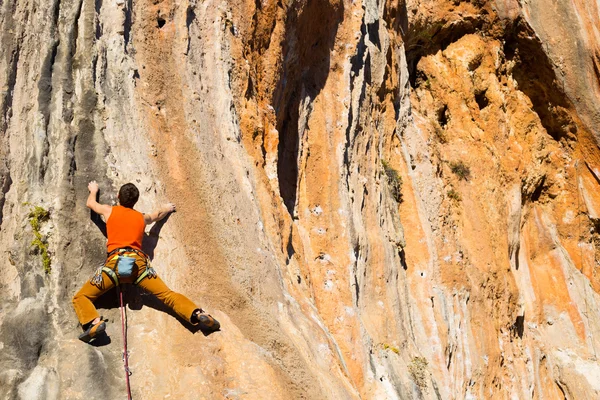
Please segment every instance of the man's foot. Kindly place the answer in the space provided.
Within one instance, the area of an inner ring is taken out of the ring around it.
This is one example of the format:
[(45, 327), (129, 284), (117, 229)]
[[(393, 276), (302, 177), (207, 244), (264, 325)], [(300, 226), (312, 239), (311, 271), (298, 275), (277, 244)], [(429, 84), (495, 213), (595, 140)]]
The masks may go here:
[(101, 333), (105, 331), (106, 327), (105, 322), (100, 318), (98, 318), (90, 323), (89, 323), (87, 327), (84, 327), (84, 332), (78, 337), (82, 342), (88, 343), (95, 338)]
[(193, 312), (191, 320), (193, 324), (198, 324), (201, 329), (211, 331), (216, 331), (220, 329), (220, 323), (210, 315), (205, 313), (202, 309), (198, 309)]

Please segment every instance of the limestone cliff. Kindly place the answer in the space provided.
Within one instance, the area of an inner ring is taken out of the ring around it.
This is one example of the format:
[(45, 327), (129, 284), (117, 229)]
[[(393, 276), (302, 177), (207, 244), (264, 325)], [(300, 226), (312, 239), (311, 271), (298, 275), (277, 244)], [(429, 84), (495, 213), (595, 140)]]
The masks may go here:
[(232, 0), (228, 1), (166, 0), (1, 0), (0, 9), (0, 399), (125, 399), (118, 303), (113, 290), (100, 301), (110, 339), (93, 347), (82, 343), (70, 299), (105, 256), (102, 224), (85, 206), (88, 180), (99, 180), (102, 203), (113, 203), (119, 185), (133, 181), (143, 193), (137, 208), (146, 213), (167, 200), (177, 204), (178, 212), (148, 231), (144, 244), (163, 280), (211, 312), (221, 322), (222, 330), (206, 337), (172, 315), (154, 299), (130, 286), (126, 292), (133, 398), (140, 399), (477, 399), (489, 398), (600, 399), (600, 276), (598, 272), (600, 249), (600, 15), (597, 2), (545, 0), (423, 0)]

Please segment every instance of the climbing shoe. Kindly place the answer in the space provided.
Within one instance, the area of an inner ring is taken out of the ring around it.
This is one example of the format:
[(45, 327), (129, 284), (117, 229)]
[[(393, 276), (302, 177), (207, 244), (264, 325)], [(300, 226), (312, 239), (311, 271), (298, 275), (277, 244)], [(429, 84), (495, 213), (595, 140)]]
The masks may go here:
[(90, 324), (80, 336), (79, 334), (79, 340), (84, 341), (82, 342), (88, 343), (98, 336), (101, 333), (105, 331), (106, 327), (105, 322), (101, 319), (99, 323), (95, 324)]
[(202, 309), (199, 309), (194, 312), (192, 316), (192, 323), (199, 325), (201, 329), (205, 330), (216, 331), (220, 329), (220, 323), (214, 318), (210, 315), (205, 313)]

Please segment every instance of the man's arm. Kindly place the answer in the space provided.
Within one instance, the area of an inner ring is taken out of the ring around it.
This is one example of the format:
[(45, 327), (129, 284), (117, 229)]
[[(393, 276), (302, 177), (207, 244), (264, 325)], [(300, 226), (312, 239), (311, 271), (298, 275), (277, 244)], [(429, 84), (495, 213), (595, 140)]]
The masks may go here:
[(105, 217), (105, 220), (108, 220), (112, 210), (112, 206), (101, 204), (96, 201), (97, 194), (99, 190), (98, 185), (96, 181), (91, 181), (88, 185), (88, 189), (90, 192), (87, 199), (86, 206), (95, 212)]
[(163, 219), (172, 212), (176, 212), (176, 206), (172, 203), (167, 203), (157, 210), (149, 214), (144, 214), (144, 218), (146, 225), (148, 225)]

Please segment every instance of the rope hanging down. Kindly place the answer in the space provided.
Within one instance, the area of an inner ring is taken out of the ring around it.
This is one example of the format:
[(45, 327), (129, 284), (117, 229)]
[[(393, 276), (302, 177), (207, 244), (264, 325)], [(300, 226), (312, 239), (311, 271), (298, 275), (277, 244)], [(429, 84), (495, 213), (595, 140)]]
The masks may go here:
[(128, 362), (129, 354), (127, 347), (127, 326), (126, 313), (123, 302), (123, 294), (119, 285), (117, 288), (119, 296), (120, 302), (120, 307), (122, 327), (122, 332), (124, 349), (122, 358), (123, 358), (125, 374), (126, 378), (127, 396), (127, 400), (132, 400), (131, 390), (130, 385), (130, 377), (132, 373), (129, 368)]

